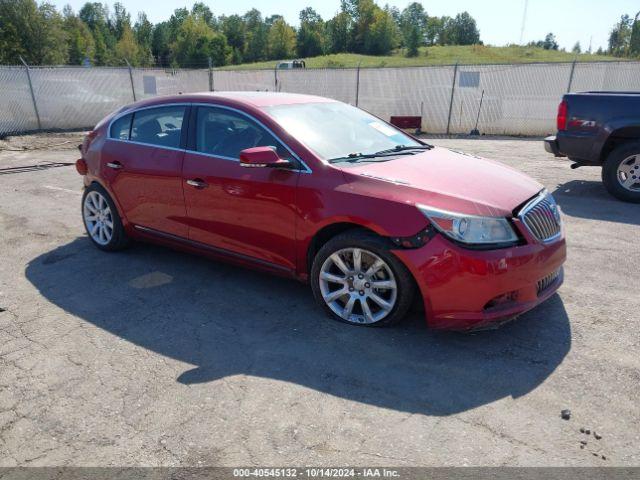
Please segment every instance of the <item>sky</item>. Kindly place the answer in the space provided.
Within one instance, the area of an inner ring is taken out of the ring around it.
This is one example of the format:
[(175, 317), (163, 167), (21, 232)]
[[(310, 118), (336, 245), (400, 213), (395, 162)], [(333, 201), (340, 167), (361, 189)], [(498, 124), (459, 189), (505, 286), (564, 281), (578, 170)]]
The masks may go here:
[[(640, 3), (635, 0), (529, 0), (524, 33), (524, 43), (540, 40), (549, 32), (554, 32), (561, 47), (570, 50), (578, 40), (585, 51), (591, 42), (594, 52), (598, 47), (607, 48), (609, 31), (623, 14), (635, 15), (640, 9)], [(422, 2), (428, 14), (439, 16), (445, 15), (452, 16), (466, 10), (476, 19), (484, 43), (498, 46), (520, 42), (525, 0), (427, 0)], [(278, 2), (271, 0), (204, 0), (216, 16), (222, 15), (241, 14), (255, 7), (266, 16), (277, 13), (283, 15), (290, 24), (297, 25), (299, 11), (308, 6), (313, 7), (325, 20), (332, 17), (339, 9), (340, 0), (289, 0)], [(152, 3), (146, 0), (120, 0), (135, 19), (139, 11), (145, 11), (152, 22), (156, 23), (168, 19), (176, 8), (191, 6), (195, 2), (182, 0), (167, 0)], [(54, 0), (55, 4), (60, 8), (69, 3), (76, 12), (87, 0)], [(388, 0), (388, 4), (403, 9), (412, 0)], [(105, 2), (111, 6), (115, 0), (93, 0)], [(383, 5), (387, 0), (378, 0), (378, 4)]]

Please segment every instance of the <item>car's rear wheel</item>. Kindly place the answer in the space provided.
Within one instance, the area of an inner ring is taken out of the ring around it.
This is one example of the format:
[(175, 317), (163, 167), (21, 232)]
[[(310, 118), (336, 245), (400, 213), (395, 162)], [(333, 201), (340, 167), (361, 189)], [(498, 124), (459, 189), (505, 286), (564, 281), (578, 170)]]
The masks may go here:
[(376, 326), (385, 326), (398, 322), (405, 316), (411, 305), (414, 293), (414, 285), (411, 275), (404, 265), (389, 251), (387, 243), (382, 239), (371, 233), (359, 230), (352, 230), (334, 237), (321, 248), (314, 259), (311, 275), (311, 284), (315, 298), (332, 317), (340, 321), (355, 325)]
[(124, 248), (128, 245), (129, 240), (126, 234), (114, 203), (106, 191), (100, 185), (94, 184), (86, 188), (82, 200), (82, 211), (85, 228), (89, 237), (95, 246), (102, 250), (109, 251), (116, 251)]
[(605, 186), (612, 195), (624, 201), (636, 203), (640, 203), (640, 142), (634, 142), (621, 145), (612, 151), (604, 162), (602, 173), (602, 179)]

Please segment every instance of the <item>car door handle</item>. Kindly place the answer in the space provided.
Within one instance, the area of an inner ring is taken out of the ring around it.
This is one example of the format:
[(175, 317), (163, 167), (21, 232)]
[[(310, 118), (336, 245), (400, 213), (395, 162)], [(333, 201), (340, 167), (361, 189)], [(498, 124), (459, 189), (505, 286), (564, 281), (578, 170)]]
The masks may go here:
[(108, 167), (114, 169), (122, 169), (123, 167), (123, 166), (120, 162), (116, 161), (114, 162), (109, 162), (105, 165)]
[(207, 187), (208, 185), (206, 182), (201, 179), (197, 178), (199, 179), (191, 179), (186, 181), (187, 184), (195, 188), (199, 189), (203, 189)]

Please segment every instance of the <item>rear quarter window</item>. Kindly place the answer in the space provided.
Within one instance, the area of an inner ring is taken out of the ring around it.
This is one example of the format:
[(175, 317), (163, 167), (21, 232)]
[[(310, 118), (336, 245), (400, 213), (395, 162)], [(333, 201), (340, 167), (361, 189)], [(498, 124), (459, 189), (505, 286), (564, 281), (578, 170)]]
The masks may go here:
[(157, 107), (135, 111), (131, 129), (130, 140), (136, 142), (163, 147), (179, 148), (180, 144), (181, 132), (186, 106), (167, 106), (165, 107)]
[(112, 123), (110, 133), (110, 138), (121, 140), (129, 140), (130, 131), (132, 116), (132, 114), (128, 114), (118, 119)]

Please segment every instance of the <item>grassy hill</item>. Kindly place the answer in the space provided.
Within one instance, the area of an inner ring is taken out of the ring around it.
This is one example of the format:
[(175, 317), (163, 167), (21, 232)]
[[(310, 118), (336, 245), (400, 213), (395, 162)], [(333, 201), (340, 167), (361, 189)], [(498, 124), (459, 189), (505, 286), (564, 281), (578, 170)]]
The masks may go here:
[[(463, 64), (493, 64), (543, 62), (571, 62), (577, 57), (573, 53), (536, 48), (515, 46), (501, 47), (475, 45), (473, 46), (442, 46), (424, 47), (420, 49), (419, 56), (412, 58), (405, 57), (403, 52), (399, 50), (388, 56), (373, 56), (354, 54), (335, 54), (309, 58), (305, 58), (307, 68), (334, 68), (355, 67), (360, 63), (362, 67), (400, 67), (434, 65)], [(222, 67), (227, 70), (250, 69), (271, 69), (275, 67), (276, 61), (261, 62)], [(624, 60), (619, 58), (609, 56), (592, 54), (582, 54), (577, 56), (578, 61), (607, 61)]]

